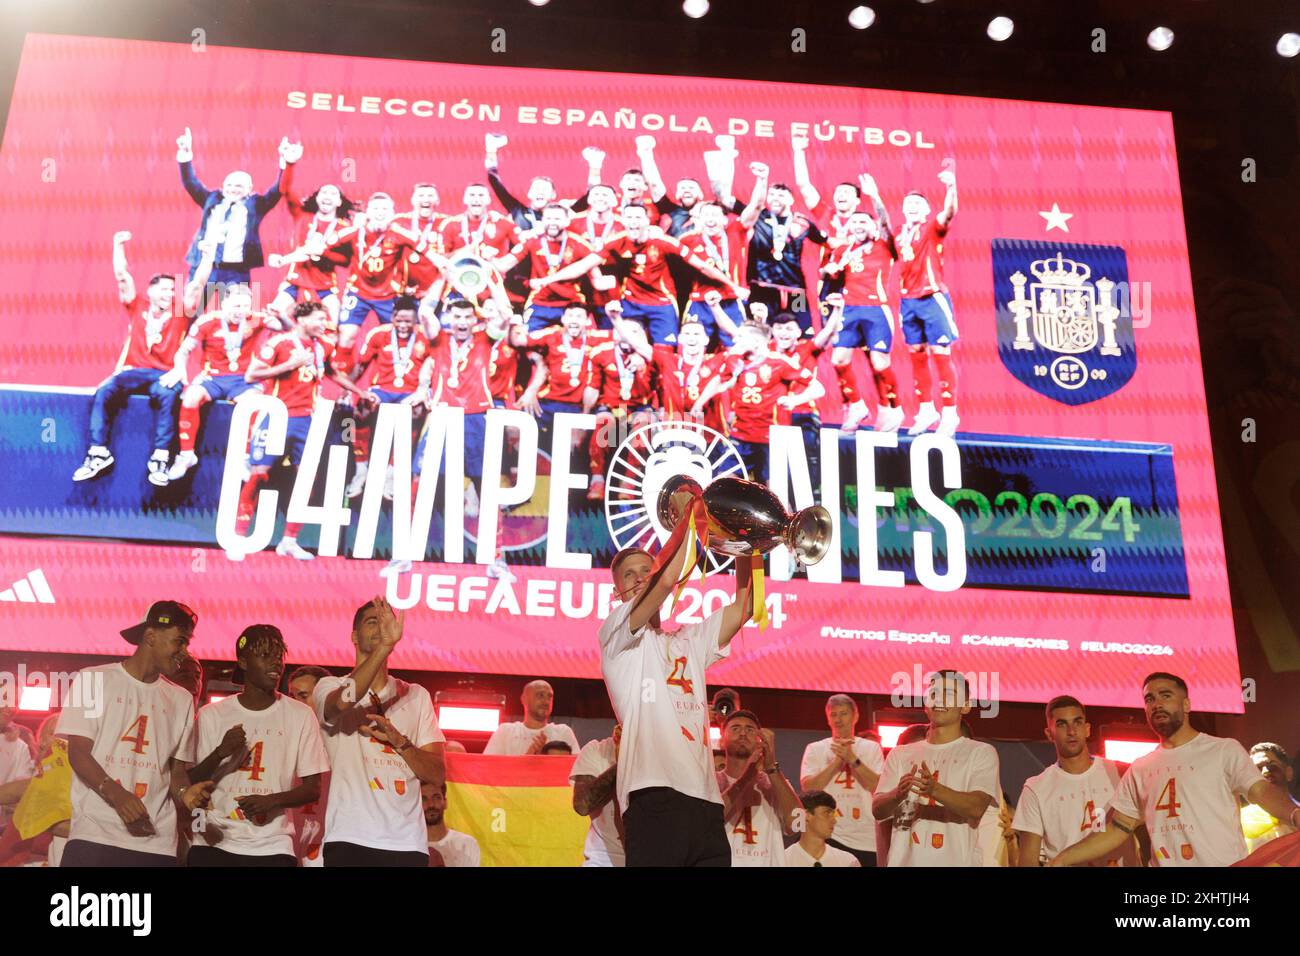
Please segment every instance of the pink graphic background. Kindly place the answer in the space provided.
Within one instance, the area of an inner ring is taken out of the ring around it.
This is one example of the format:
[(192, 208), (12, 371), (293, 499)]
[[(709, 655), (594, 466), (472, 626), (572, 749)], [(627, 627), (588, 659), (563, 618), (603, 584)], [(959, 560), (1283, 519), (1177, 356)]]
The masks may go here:
[[(956, 304), (962, 431), (1172, 443), (1191, 600), (973, 590), (947, 594), (808, 584), (771, 585), (799, 597), (784, 628), (755, 634), (710, 676), (734, 684), (881, 692), (894, 671), (945, 665), (999, 672), (1003, 698), (1038, 701), (1066, 689), (1094, 704), (1134, 704), (1140, 677), (1156, 668), (1182, 672), (1197, 689), (1198, 706), (1219, 712), (1242, 710), (1172, 130), (1169, 114), (887, 91), (708, 79), (568, 72), (404, 62), (72, 37), (32, 36), (27, 41), (0, 156), (0, 382), (92, 388), (112, 369), (124, 336), (109, 257), (114, 230), (132, 230), (127, 256), (138, 283), (155, 271), (179, 272), (199, 213), (180, 185), (173, 140), (186, 125), (194, 131), (197, 172), (213, 188), (231, 168), (247, 169), (260, 192), (274, 179), (281, 135), (305, 144), (294, 191), (303, 195), (355, 164), (355, 182), (340, 183), (354, 199), (383, 188), (403, 207), (414, 181), (437, 182), (444, 212), (458, 213), (463, 185), (483, 180), (482, 135), (501, 130), (512, 138), (500, 161), (503, 180), (521, 197), (533, 173), (550, 175), (564, 197), (585, 189), (584, 145), (603, 147), (607, 182), (635, 163), (634, 130), (519, 123), (517, 107), (594, 110), (673, 114), (688, 128), (702, 115), (721, 133), (732, 116), (748, 120), (752, 133), (738, 138), (737, 194), (748, 196), (750, 160), (770, 163), (774, 179), (794, 183), (788, 142), (791, 121), (919, 131), (934, 149), (813, 140), (808, 156), (827, 210), (833, 185), (867, 168), (876, 178), (895, 222), (905, 190), (923, 188), (937, 209), (943, 190), (935, 177), (945, 156), (955, 158), (961, 207), (946, 246), (946, 277)], [(262, 553), (237, 566), (210, 552), (204, 573), (193, 573), (191, 549), (0, 538), (0, 586), (42, 566), (52, 585), (57, 605), (0, 605), (10, 648), (112, 653), (122, 650), (116, 633), (163, 591), (191, 601), (203, 617), (194, 648), (203, 656), (228, 657), (234, 634), (254, 618), (284, 623), (295, 658), (336, 664), (352, 661), (346, 626), (354, 606), (379, 587), (378, 563), (320, 559), (305, 567)], [(998, 360), (990, 251), (994, 237), (1123, 245), (1133, 285), (1150, 283), (1151, 324), (1137, 329), (1138, 373), (1119, 393), (1075, 409), (1041, 396), (1017, 382)], [(421, 607), (411, 611), (399, 663), (404, 667), (597, 677), (596, 621), (480, 618), (473, 613), (442, 615)], [(948, 652), (820, 638), (823, 625), (1059, 638), (1168, 643), (1177, 653), (1158, 658), (953, 648)], [(364, 95), (501, 105), (498, 122), (290, 109), (288, 92), (343, 94), (354, 107)], [(682, 175), (705, 179), (701, 152), (714, 148), (712, 134), (657, 131), (657, 160), (670, 189)], [(282, 202), (261, 230), (267, 252), (288, 250), (289, 218)], [(1056, 203), (1071, 215), (1069, 233), (1047, 232), (1040, 213)], [(603, 573), (526, 568), (523, 577), (607, 579)], [(893, 353), (911, 415), (911, 373), (900, 343)], [(270, 293), (280, 273), (266, 268), (253, 275)], [(756, 120), (772, 120), (773, 137), (752, 135)], [(837, 422), (839, 409), (827, 403), (823, 417)]]

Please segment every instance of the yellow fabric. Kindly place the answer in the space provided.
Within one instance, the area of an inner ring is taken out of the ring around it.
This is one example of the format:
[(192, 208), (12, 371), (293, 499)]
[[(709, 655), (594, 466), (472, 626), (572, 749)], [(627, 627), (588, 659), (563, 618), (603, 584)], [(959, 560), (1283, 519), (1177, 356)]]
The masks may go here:
[[(471, 835), (479, 843), (482, 866), (577, 867), (583, 863), (583, 849), (590, 821), (572, 809), (572, 791), (565, 780), (564, 786), (510, 786), (511, 766), (514, 761), (557, 761), (565, 776), (573, 760), (557, 756), (510, 757), (487, 757), (500, 764), (500, 783), (485, 783), (482, 771), (474, 775), (477, 782), (457, 781), (455, 754), (448, 761), (447, 809), (445, 819), (448, 827)], [(486, 759), (474, 754), (470, 760)]]
[(763, 560), (761, 556), (755, 555), (753, 559), (752, 581), (754, 610), (753, 618), (761, 631), (766, 629), (768, 625), (768, 618), (765, 605), (765, 592)]
[(696, 563), (696, 534), (694, 509), (692, 508), (689, 513), (686, 540), (687, 553), (683, 572), (678, 582), (674, 595), (674, 604), (679, 599), (682, 590), (688, 581)]
[(41, 763), (38, 774), (29, 784), (14, 811), (13, 822), (21, 838), (25, 840), (37, 836), (60, 822), (70, 819), (72, 814), (71, 797), (72, 770), (68, 759), (65, 740), (55, 738), (52, 751)]
[(1251, 803), (1242, 808), (1240, 812), (1242, 829), (1244, 834), (1248, 839), (1255, 840), (1260, 838), (1277, 826), (1278, 821), (1261, 807)]

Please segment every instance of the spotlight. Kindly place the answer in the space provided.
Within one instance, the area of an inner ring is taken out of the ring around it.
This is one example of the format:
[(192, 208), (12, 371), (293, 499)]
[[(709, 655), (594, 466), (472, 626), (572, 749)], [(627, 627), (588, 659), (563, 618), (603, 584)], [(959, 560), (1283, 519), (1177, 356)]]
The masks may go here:
[(1131, 763), (1137, 759), (1155, 750), (1160, 744), (1154, 740), (1128, 740), (1108, 738), (1103, 740), (1103, 756), (1107, 759), (1122, 763)]
[(1290, 58), (1300, 54), (1300, 34), (1292, 32), (1281, 35), (1276, 46), (1277, 52), (1282, 56)]
[(540, 7), (548, 4), (550, 0), (529, 0), (529, 4)]
[(858, 6), (851, 11), (848, 18), (850, 25), (854, 28), (860, 30), (866, 29), (872, 25), (876, 19), (876, 15), (873, 9), (868, 6)]
[(1174, 40), (1174, 34), (1172, 30), (1164, 26), (1155, 28), (1151, 31), (1147, 38), (1147, 43), (1150, 48), (1155, 51), (1160, 52), (1167, 50), (1172, 44)]
[(494, 691), (478, 689), (464, 682), (461, 686), (435, 692), (434, 703), (439, 725), (442, 729), (466, 733), (490, 734), (499, 727), (501, 714), (506, 704), (505, 696)]
[(997, 17), (989, 22), (987, 29), (987, 34), (992, 40), (1000, 42), (1006, 40), (1011, 36), (1014, 29), (1014, 23), (1009, 17)]
[(31, 712), (49, 712), (52, 694), (52, 687), (25, 686), (20, 690), (19, 703), (19, 710)]
[(897, 742), (902, 733), (906, 730), (908, 725), (904, 724), (892, 724), (882, 723), (877, 725), (876, 730), (880, 737), (882, 750), (890, 750), (897, 746)]
[(688, 17), (697, 18), (703, 17), (708, 11), (710, 5), (708, 0), (684, 0), (682, 5), (683, 11)]

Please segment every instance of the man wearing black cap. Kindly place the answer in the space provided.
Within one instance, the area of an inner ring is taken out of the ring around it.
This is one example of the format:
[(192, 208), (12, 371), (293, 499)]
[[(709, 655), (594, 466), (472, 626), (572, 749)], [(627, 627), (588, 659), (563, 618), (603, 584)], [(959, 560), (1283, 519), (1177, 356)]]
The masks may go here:
[(277, 692), (287, 649), (279, 629), (267, 623), (246, 627), (236, 643), (237, 664), (232, 681), (245, 684), (242, 693), (201, 707), (197, 719), (198, 753), (215, 748), (222, 754), (212, 776), (216, 782), (209, 811), (186, 860), (189, 866), (296, 866), (293, 824), (287, 809), (314, 802), (319, 796), (320, 775), (329, 767), (316, 716), (310, 707)]
[(71, 797), (73, 809), (69, 840), (61, 861), (62, 866), (173, 866), (176, 862), (178, 801), (189, 812), (207, 804), (214, 783), (206, 781), (191, 785), (185, 765), (195, 761), (194, 710), (190, 694), (161, 676), (185, 651), (198, 618), (191, 609), (176, 601), (155, 602), (142, 622), (120, 632), (137, 650), (125, 661), (82, 669), (74, 679), (56, 733), (68, 741), (69, 761), (74, 772)]
[(438, 726), (428, 690), (391, 677), (388, 672), (388, 659), (402, 635), (405, 614), (397, 615), (382, 595), (358, 608), (353, 618), (351, 639), (356, 649), (356, 665), (348, 677), (323, 677), (316, 685), (312, 703), (324, 728), (326, 746), (332, 769), (323, 848), (325, 866), (428, 866), (428, 843), (420, 790), (422, 782), (438, 787), (444, 782), (444, 737)]

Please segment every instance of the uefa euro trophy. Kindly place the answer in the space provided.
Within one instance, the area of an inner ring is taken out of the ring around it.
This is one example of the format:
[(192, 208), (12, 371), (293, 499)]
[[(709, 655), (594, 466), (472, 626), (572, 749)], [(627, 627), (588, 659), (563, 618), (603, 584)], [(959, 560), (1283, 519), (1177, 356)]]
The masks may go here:
[(470, 302), (474, 302), (490, 283), (491, 269), (480, 257), (467, 253), (454, 255), (447, 269), (448, 280), (452, 287)]
[(832, 519), (827, 509), (817, 504), (790, 515), (778, 497), (763, 484), (733, 477), (719, 478), (703, 490), (693, 478), (678, 476), (668, 480), (660, 491), (657, 502), (657, 518), (666, 529), (673, 530), (681, 519), (692, 496), (701, 495), (708, 514), (707, 533), (701, 535), (709, 551), (736, 557), (765, 553), (784, 544), (802, 565), (813, 565), (826, 555), (832, 540)]

